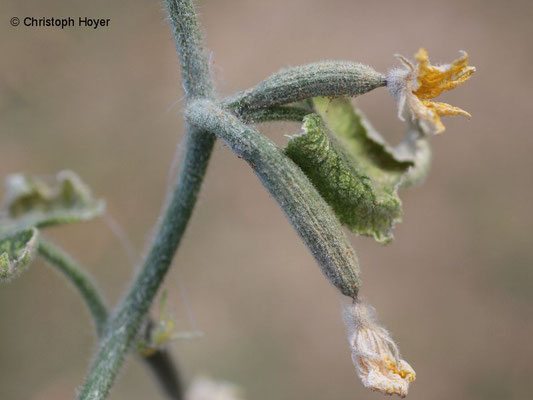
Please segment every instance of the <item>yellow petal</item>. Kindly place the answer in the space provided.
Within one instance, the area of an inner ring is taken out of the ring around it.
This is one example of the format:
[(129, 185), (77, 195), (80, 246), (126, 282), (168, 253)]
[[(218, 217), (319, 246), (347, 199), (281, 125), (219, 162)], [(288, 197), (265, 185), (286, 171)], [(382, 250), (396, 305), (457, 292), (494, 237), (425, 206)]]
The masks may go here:
[(426, 100), (422, 100), (422, 104), (428, 108), (434, 111), (439, 115), (462, 115), (468, 118), (471, 118), (471, 114), (460, 108), (452, 106), (446, 103), (441, 102), (437, 102)]
[(435, 98), (444, 91), (453, 89), (469, 79), (475, 71), (475, 67), (468, 66), (468, 54), (462, 51), (462, 56), (454, 61), (450, 64), (439, 66), (430, 65), (429, 57), (425, 49), (420, 48), (415, 57), (418, 63), (417, 67), (418, 71), (417, 81), (418, 87), (413, 93), (422, 100)]
[(407, 102), (410, 109), (414, 117), (420, 124), (422, 128), (426, 134), (434, 135), (439, 134), (445, 131), (445, 127), (442, 122), (437, 111), (426, 105), (425, 103), (436, 103), (429, 101), (422, 101), (415, 95), (412, 94), (407, 96)]

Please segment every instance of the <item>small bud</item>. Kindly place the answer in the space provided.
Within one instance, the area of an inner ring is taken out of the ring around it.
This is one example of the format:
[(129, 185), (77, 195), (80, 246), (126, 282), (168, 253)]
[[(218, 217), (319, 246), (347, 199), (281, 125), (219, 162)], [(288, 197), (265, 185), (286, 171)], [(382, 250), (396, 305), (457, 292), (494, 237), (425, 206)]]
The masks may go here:
[(360, 301), (356, 302), (347, 306), (344, 312), (344, 320), (348, 330), (348, 338), (352, 353), (352, 360), (357, 369), (358, 374), (364, 385), (374, 391), (379, 391), (388, 395), (396, 394), (403, 398), (407, 395), (409, 384), (415, 380), (416, 374), (412, 367), (405, 361), (401, 359), (398, 348), (390, 336), (387, 330), (377, 324), (375, 320), (375, 311), (371, 306)]
[(138, 350), (142, 356), (149, 357), (153, 355), (157, 350), (161, 348), (167, 343), (174, 340), (187, 339), (195, 339), (202, 336), (202, 332), (189, 332), (185, 331), (181, 332), (176, 332), (176, 322), (172, 317), (168, 317), (166, 308), (167, 300), (167, 292), (165, 289), (162, 293), (159, 306), (159, 320), (157, 324), (152, 324), (148, 327), (147, 338), (140, 341), (137, 345)]

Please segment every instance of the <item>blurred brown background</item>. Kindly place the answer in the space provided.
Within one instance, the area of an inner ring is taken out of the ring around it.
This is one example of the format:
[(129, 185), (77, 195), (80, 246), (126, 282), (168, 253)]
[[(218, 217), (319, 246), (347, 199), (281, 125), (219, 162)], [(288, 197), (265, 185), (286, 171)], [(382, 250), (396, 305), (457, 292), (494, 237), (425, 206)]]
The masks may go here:
[[(427, 48), (434, 62), (447, 62), (457, 57), (460, 49), (467, 50), (478, 71), (469, 82), (441, 98), (472, 113), (474, 119), (446, 118), (447, 133), (433, 139), (434, 165), (427, 184), (404, 192), (404, 222), (396, 227), (394, 242), (385, 248), (368, 239), (351, 236), (361, 262), (364, 282), (362, 293), (377, 309), (382, 323), (389, 328), (418, 376), (410, 391), (409, 399), (527, 399), (531, 394), (533, 318), (533, 252), (531, 242), (532, 151), (531, 70), (533, 61), (531, 1), (477, 1), (203, 0), (198, 5), (221, 96), (248, 87), (281, 68), (324, 59), (345, 59), (367, 63), (382, 72), (397, 64), (395, 52), (411, 57), (421, 45)], [(0, 175), (21, 171), (48, 175), (67, 167), (79, 173), (107, 203), (109, 212), (120, 222), (137, 248), (141, 250), (160, 208), (174, 151), (183, 134), (181, 88), (177, 58), (160, 1), (76, 2), (3, 0), (0, 33)], [(340, 315), (341, 296), (323, 278), (313, 259), (250, 169), (219, 142), (195, 213), (165, 286), (169, 290), (170, 308), (183, 331), (192, 329), (177, 285), (180, 277), (204, 339), (170, 345), (189, 379), (200, 373), (241, 384), (248, 400), (284, 399), (379, 399), (384, 397), (363, 388), (352, 365)], [(89, 316), (77, 295), (42, 262), (37, 262), (19, 279), (0, 288), (0, 400), (71, 400), (83, 378), (95, 344)], [(102, 219), (85, 224), (56, 228), (46, 233), (89, 268), (112, 303), (117, 302), (133, 272), (119, 243)], [(383, 88), (356, 100), (380, 130), (395, 142), (402, 136), (403, 124), (397, 120), (395, 104)], [(110, 399), (161, 399), (143, 365), (130, 358), (111, 394)], [(82, 16), (111, 18), (110, 27), (100, 29), (11, 27), (11, 16)], [(281, 144), (300, 128), (295, 124), (260, 126), (267, 135)]]

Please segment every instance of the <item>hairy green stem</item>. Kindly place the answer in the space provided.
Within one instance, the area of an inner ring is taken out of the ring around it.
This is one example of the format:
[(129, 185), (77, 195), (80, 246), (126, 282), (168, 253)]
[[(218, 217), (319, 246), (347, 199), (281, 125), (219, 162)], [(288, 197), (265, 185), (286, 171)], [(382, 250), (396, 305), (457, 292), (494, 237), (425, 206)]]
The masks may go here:
[(205, 100), (198, 100), (188, 106), (185, 115), (189, 123), (216, 134), (231, 148), (236, 155), (247, 161), (266, 188), (282, 207), (286, 215), (314, 256), (326, 277), (345, 295), (356, 298), (359, 286), (359, 270), (356, 256), (339, 223), (329, 207), (299, 167), (294, 164), (274, 143), (211, 101)]
[(385, 77), (370, 67), (359, 63), (336, 61), (326, 61), (301, 66), (283, 70), (271, 76), (252, 88), (229, 97), (222, 102), (222, 106), (235, 112), (239, 115), (245, 114), (251, 110), (262, 109), (291, 103), (317, 96), (329, 96), (336, 97), (343, 96), (354, 97), (379, 87), (386, 85)]
[(79, 292), (84, 300), (92, 315), (98, 336), (102, 336), (105, 330), (108, 314), (107, 308), (102, 296), (89, 275), (67, 254), (49, 242), (40, 238), (38, 246), (38, 253), (52, 266), (61, 272), (74, 286)]
[[(90, 311), (93, 318), (98, 336), (102, 337), (105, 331), (108, 315), (108, 310), (104, 300), (89, 274), (74, 260), (66, 253), (51, 243), (43, 239), (40, 239), (38, 249), (39, 254), (53, 267), (63, 274), (74, 286), (80, 293)], [(150, 356), (140, 357), (152, 371), (163, 391), (169, 399), (178, 400), (182, 399), (183, 392), (181, 388), (181, 383), (176, 366), (168, 350), (162, 349), (158, 349)], [(152, 324), (151, 322), (147, 328), (147, 334)]]
[[(162, 215), (155, 239), (139, 273), (124, 299), (114, 312), (90, 369), (87, 379), (78, 396), (79, 400), (97, 400), (106, 398), (122, 363), (135, 338), (138, 334), (144, 318), (169, 268), (193, 210), (214, 144), (215, 136), (196, 128), (187, 127), (187, 135), (185, 156), (167, 206)], [(181, 64), (183, 84), (187, 99), (201, 97), (214, 98), (214, 91), (209, 72), (208, 60), (203, 47), (201, 35), (192, 3), (188, 0), (166, 0), (165, 3), (174, 35)]]
[(201, 31), (199, 27), (194, 7), (191, 0), (164, 0), (165, 6), (169, 17), (169, 21), (174, 37), (176, 45), (176, 49), (179, 56), (181, 68), (182, 82), (186, 98), (191, 99), (200, 97), (207, 98), (215, 98), (215, 93), (214, 86), (211, 77), (208, 57), (205, 51)]

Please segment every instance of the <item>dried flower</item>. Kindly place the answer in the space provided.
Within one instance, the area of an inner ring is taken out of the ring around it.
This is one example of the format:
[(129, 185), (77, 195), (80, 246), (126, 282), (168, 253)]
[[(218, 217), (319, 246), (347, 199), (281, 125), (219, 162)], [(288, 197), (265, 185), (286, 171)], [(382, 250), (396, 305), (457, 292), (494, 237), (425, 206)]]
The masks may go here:
[(378, 391), (389, 395), (396, 394), (402, 397), (407, 396), (409, 384), (415, 380), (416, 374), (412, 367), (405, 361), (401, 359), (398, 348), (390, 336), (387, 330), (376, 323), (374, 310), (371, 306), (360, 301), (354, 303), (347, 306), (344, 312), (344, 320), (348, 329), (348, 337), (352, 352), (352, 359), (357, 369), (358, 374), (364, 385), (374, 391)]
[(187, 391), (185, 398), (187, 400), (242, 400), (242, 390), (237, 386), (228, 382), (219, 382), (203, 377), (195, 379)]
[(399, 112), (398, 116), (402, 121), (407, 116), (418, 122), (424, 133), (428, 135), (442, 133), (445, 128), (439, 116), (446, 115), (461, 115), (471, 118), (470, 113), (446, 103), (430, 101), (445, 91), (453, 89), (469, 79), (476, 70), (473, 66), (468, 66), (468, 54), (461, 50), (461, 57), (449, 64), (436, 66), (430, 64), (429, 57), (425, 49), (420, 48), (415, 57), (417, 62), (416, 67), (411, 61), (400, 55), (395, 55), (405, 67), (391, 70), (387, 76), (387, 86), (391, 94), (398, 102)]

